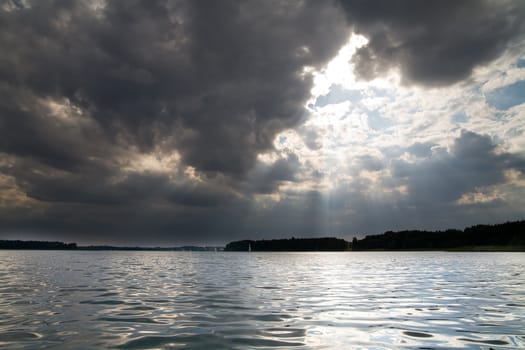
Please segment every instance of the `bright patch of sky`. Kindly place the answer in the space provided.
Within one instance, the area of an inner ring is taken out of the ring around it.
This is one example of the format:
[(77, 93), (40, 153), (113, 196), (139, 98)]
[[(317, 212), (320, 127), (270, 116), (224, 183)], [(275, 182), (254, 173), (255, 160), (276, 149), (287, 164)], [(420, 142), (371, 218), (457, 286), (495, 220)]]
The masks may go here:
[[(492, 140), (500, 152), (525, 153), (525, 71), (522, 58), (506, 56), (485, 67), (476, 70), (470, 80), (446, 87), (434, 88), (401, 85), (398, 72), (393, 71), (379, 79), (368, 81), (358, 81), (353, 73), (352, 56), (359, 47), (366, 44), (367, 40), (360, 36), (352, 36), (349, 42), (325, 68), (314, 73), (315, 81), (311, 98), (306, 105), (311, 115), (300, 129), (286, 131), (277, 137), (276, 148), (278, 152), (286, 150), (296, 154), (302, 167), (300, 183), (303, 191), (306, 183), (315, 184), (312, 188), (325, 190), (325, 195), (329, 197), (331, 191), (340, 191), (343, 187), (352, 193), (345, 197), (344, 201), (353, 202), (359, 196), (375, 203), (381, 201), (387, 206), (406, 199), (408, 184), (396, 170), (396, 164), (422, 166), (443, 162), (454, 157), (454, 144), (457, 149), (461, 140), (468, 142), (466, 135), (470, 132), (482, 139)], [(486, 204), (507, 197), (503, 190), (508, 189), (523, 191), (519, 186), (507, 184), (494, 188), (479, 188), (473, 192), (456, 194), (455, 203), (459, 205)], [(337, 203), (343, 208), (347, 208), (350, 214), (352, 205)], [(294, 188), (293, 184), (287, 184), (287, 189)]]

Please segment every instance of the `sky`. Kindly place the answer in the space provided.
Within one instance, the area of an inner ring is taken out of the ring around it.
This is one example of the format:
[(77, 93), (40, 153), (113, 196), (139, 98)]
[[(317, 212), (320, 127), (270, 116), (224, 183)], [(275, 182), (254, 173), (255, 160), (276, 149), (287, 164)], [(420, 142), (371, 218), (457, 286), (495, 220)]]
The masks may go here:
[(0, 8), (0, 239), (58, 240), (86, 244), (173, 246), (187, 244), (212, 245), (242, 239), (333, 236), (347, 239), (392, 230), (414, 229), (437, 230), (525, 219), (525, 1), (444, 0), (210, 1), (2, 0)]

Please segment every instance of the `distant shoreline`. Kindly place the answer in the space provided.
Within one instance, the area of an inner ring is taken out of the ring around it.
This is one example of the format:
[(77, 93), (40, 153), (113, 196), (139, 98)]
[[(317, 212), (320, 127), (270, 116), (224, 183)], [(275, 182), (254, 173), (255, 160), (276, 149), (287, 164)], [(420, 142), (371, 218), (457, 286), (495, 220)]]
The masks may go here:
[[(488, 246), (460, 247), (445, 249), (379, 249), (357, 250), (348, 249), (346, 250), (275, 250), (253, 251), (251, 252), (264, 253), (295, 252), (299, 253), (304, 252), (387, 252), (469, 252), (476, 252), (480, 253), (487, 252), (525, 252), (525, 245), (519, 246)], [(128, 247), (110, 247), (97, 249), (80, 246), (74, 249), (56, 248), (8, 248), (0, 245), (0, 250), (13, 250), (20, 251), (24, 250), (41, 251), (112, 251), (136, 251), (167, 252), (248, 252), (240, 250), (225, 250), (222, 246), (215, 250), (211, 250), (204, 247), (199, 247), (196, 249), (184, 249), (179, 247), (169, 248)]]
[(444, 231), (426, 231), (412, 230), (394, 232), (390, 231), (377, 235), (368, 235), (361, 239), (354, 238), (351, 242), (338, 238), (331, 237), (311, 238), (300, 238), (261, 240), (246, 240), (230, 242), (225, 247), (217, 246), (203, 246), (155, 247), (124, 247), (105, 245), (99, 245), (79, 246), (75, 243), (66, 243), (54, 241), (40, 241), (0, 240), (0, 249), (27, 250), (61, 250), (94, 251), (225, 251), (283, 252), (321, 251), (438, 251), (461, 252), (525, 252), (525, 220), (493, 225), (478, 225), (466, 228), (462, 230), (451, 229)]
[(479, 225), (468, 227), (463, 230), (451, 229), (444, 231), (429, 231), (409, 230), (394, 232), (390, 231), (377, 235), (368, 235), (361, 239), (354, 238), (351, 242), (336, 238), (329, 237), (321, 238), (299, 238), (268, 240), (246, 240), (231, 242), (226, 245), (225, 251), (466, 251), (480, 252), (485, 251), (525, 251), (525, 220), (493, 225)]
[(55, 241), (33, 241), (11, 240), (0, 240), (0, 249), (7, 250), (7, 249), (14, 250), (47, 250), (90, 251), (221, 251), (225, 248), (218, 246), (207, 246), (203, 247), (199, 246), (161, 247), (126, 247), (105, 245), (95, 246), (97, 245), (83, 246), (79, 246), (75, 243), (67, 243)]

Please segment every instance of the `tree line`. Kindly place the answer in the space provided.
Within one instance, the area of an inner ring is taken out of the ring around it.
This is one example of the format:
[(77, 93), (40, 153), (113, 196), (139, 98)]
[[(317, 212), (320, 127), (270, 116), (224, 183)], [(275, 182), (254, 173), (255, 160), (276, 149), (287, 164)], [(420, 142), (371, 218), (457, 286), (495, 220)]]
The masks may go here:
[(0, 249), (27, 249), (50, 250), (72, 250), (77, 249), (77, 243), (66, 243), (54, 241), (32, 241), (10, 240), (0, 240)]
[(207, 247), (193, 246), (171, 247), (141, 247), (137, 246), (133, 247), (125, 247), (104, 245), (98, 246), (79, 246), (75, 243), (66, 243), (54, 241), (33, 241), (11, 240), (0, 240), (0, 249), (39, 250), (75, 250), (104, 251), (108, 250), (115, 251), (218, 251), (222, 250), (222, 247)]
[(368, 250), (442, 250), (465, 248), (486, 247), (513, 247), (525, 249), (525, 221), (516, 221), (493, 225), (477, 225), (466, 228), (462, 230), (451, 229), (443, 231), (431, 231), (409, 230), (394, 232), (390, 231), (377, 235), (369, 235), (362, 239), (354, 238), (351, 245), (353, 251)]
[[(299, 238), (263, 240), (243, 240), (228, 243), (223, 250), (227, 251), (342, 251), (351, 250), (356, 251), (379, 250), (451, 250), (455, 249), (476, 250), (507, 250), (518, 250), (525, 251), (525, 221), (517, 221), (493, 225), (475, 225), (462, 230), (452, 229), (440, 231), (405, 230), (396, 232), (390, 231), (376, 235), (368, 235), (361, 239), (354, 238), (351, 243), (335, 237), (313, 238)], [(199, 247), (191, 246), (166, 248), (162, 247), (149, 248), (145, 247), (86, 246), (79, 246), (75, 243), (67, 243), (52, 241), (38, 241), (0, 240), (0, 249), (30, 249), (53, 250), (131, 250), (178, 251), (182, 250), (201, 251), (213, 251), (222, 250), (222, 247)]]
[(224, 250), (227, 251), (307, 251), (344, 251), (350, 249), (350, 243), (345, 240), (331, 237), (319, 238), (292, 238), (290, 239), (256, 240), (246, 240), (231, 242), (227, 244)]
[(227, 243), (224, 251), (343, 251), (349, 250), (356, 251), (379, 250), (503, 250), (514, 250), (525, 251), (525, 220), (493, 225), (477, 225), (466, 228), (464, 230), (452, 229), (441, 231), (407, 230), (394, 232), (388, 231), (382, 234), (368, 235), (361, 239), (354, 238), (351, 243), (334, 237), (323, 238), (302, 238), (259, 240), (244, 240)]

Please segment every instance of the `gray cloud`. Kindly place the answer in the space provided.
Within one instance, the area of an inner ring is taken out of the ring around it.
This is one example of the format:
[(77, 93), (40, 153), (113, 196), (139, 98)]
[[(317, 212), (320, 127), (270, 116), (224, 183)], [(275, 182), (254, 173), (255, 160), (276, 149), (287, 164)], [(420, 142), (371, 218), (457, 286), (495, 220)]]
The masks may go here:
[[(358, 178), (342, 184), (318, 200), (317, 226), (313, 226), (309, 232), (335, 232), (340, 236), (362, 236), (373, 233), (381, 233), (388, 230), (419, 229), (434, 230), (438, 229), (459, 228), (475, 224), (484, 223), (492, 224), (509, 220), (520, 220), (523, 215), (523, 189), (518, 187), (514, 188), (517, 192), (512, 194), (505, 190), (500, 193), (506, 198), (495, 198), (486, 202), (477, 202), (461, 204), (457, 202), (463, 195), (484, 190), (493, 186), (504, 186), (510, 184), (504, 173), (508, 171), (519, 172), (522, 180), (525, 176), (525, 157), (505, 151), (487, 135), (482, 135), (464, 130), (455, 140), (450, 150), (443, 149), (437, 150), (424, 158), (418, 158), (416, 162), (409, 162), (397, 159), (390, 161), (388, 174), (384, 174), (379, 183), (367, 182)], [(362, 166), (366, 167), (368, 163), (375, 164), (378, 160), (369, 156), (361, 157)], [(281, 216), (293, 218), (297, 214), (281, 211)], [(417, 143), (407, 149), (418, 148), (423, 144)], [(296, 222), (297, 227), (302, 227), (300, 222)]]
[[(302, 105), (309, 95), (311, 77), (301, 75), (305, 66), (319, 66), (333, 56), (348, 34), (344, 21), (335, 7), (312, 2), (240, 2), (226, 1), (215, 4), (199, 1), (127, 1), (107, 2), (104, 9), (92, 9), (86, 1), (34, 1), (29, 8), (2, 12), (0, 44), (4, 48), (0, 72), (8, 98), (14, 101), (20, 100), (20, 94), (30, 91), (25, 101), (6, 103), (1, 113), (4, 119), (2, 133), (27, 135), (28, 139), (6, 140), (2, 149), (12, 153), (32, 147), (61, 159), (51, 160), (72, 163), (82, 161), (81, 157), (70, 158), (52, 148), (57, 144), (51, 135), (40, 135), (42, 130), (59, 136), (60, 132), (45, 125), (38, 125), (38, 112), (25, 113), (22, 120), (13, 121), (13, 114), (34, 103), (33, 97), (66, 98), (87, 112), (112, 142), (124, 137), (127, 142), (146, 150), (162, 143), (178, 149), (185, 163), (205, 172), (219, 172), (242, 177), (255, 163), (256, 154), (271, 149), (275, 133), (295, 125), (306, 115)], [(33, 155), (38, 152), (30, 148), (26, 153)]]
[(353, 58), (358, 76), (364, 79), (369, 79), (379, 76), (392, 68), (400, 68), (403, 82), (427, 85), (448, 85), (469, 77), (473, 69), (496, 58), (525, 35), (525, 3), (517, 1), (466, 0), (462, 1), (446, 0), (427, 1), (407, 0), (396, 1), (382, 0), (371, 1), (361, 0), (340, 0), (355, 31), (369, 38), (369, 43), (357, 51)]
[(301, 131), (303, 141), (308, 148), (312, 150), (318, 150), (318, 149), (322, 148), (322, 142), (320, 138), (320, 136), (316, 129), (312, 128), (303, 128), (302, 133)]
[(432, 155), (432, 147), (435, 146), (431, 143), (422, 143), (418, 142), (408, 147), (407, 151), (409, 152), (409, 153), (418, 157), (428, 157)]
[[(503, 151), (487, 136), (464, 131), (455, 141), (450, 150), (442, 150), (414, 163), (398, 160), (390, 163), (391, 176), (383, 178), (380, 184), (369, 183), (358, 178), (340, 186), (329, 193), (314, 191), (282, 193), (283, 199), (277, 202), (270, 201), (267, 205), (254, 203), (251, 199), (237, 196), (219, 182), (213, 185), (182, 184), (175, 187), (160, 175), (133, 176), (119, 184), (109, 185), (97, 194), (105, 193), (111, 199), (120, 198), (118, 203), (102, 201), (90, 193), (76, 193), (64, 202), (52, 202), (50, 206), (21, 211), (11, 210), (8, 216), (3, 210), (3, 226), (14, 232), (28, 232), (36, 227), (42, 232), (63, 239), (84, 242), (103, 241), (115, 243), (131, 241), (146, 244), (153, 241), (168, 244), (176, 237), (177, 242), (213, 242), (222, 243), (226, 240), (291, 236), (315, 236), (332, 234), (348, 238), (393, 229), (443, 229), (481, 223), (491, 223), (520, 218), (522, 208), (512, 201), (507, 203), (499, 201), (461, 205), (455, 203), (462, 195), (486, 186), (500, 185), (506, 183), (505, 170), (514, 170), (525, 175), (525, 158)], [(270, 193), (279, 179), (292, 179), (299, 168), (290, 169), (288, 164), (296, 162), (293, 154), (290, 159), (284, 159), (267, 167), (258, 189), (262, 193)], [(374, 170), (381, 170), (380, 160), (365, 156), (360, 158), (362, 165)], [(386, 196), (370, 193), (382, 187), (388, 190)], [(407, 186), (406, 192), (395, 193), (398, 186)], [(79, 192), (80, 185), (73, 184), (70, 188)], [(56, 192), (63, 196), (66, 191), (62, 189)], [(44, 189), (51, 191), (52, 186), (44, 185)], [(141, 195), (132, 192), (142, 189)], [(73, 206), (70, 201), (74, 199), (78, 200)]]
[[(366, 79), (393, 67), (400, 67), (406, 81), (424, 84), (448, 84), (469, 76), (471, 69), (496, 57), (521, 33), (523, 24), (519, 15), (512, 22), (510, 13), (522, 14), (522, 3), (506, 2), (502, 4), (461, 2), (419, 3), (407, 1), (393, 7), (390, 2), (330, 1), (142, 1), (138, 0), (99, 2), (50, 0), (46, 1), (11, 1), (0, 6), (0, 206), (0, 236), (14, 238), (48, 238), (87, 243), (220, 243), (237, 238), (294, 235), (317, 235), (394, 228), (420, 203), (421, 222), (433, 223), (432, 212), (437, 207), (449, 214), (458, 196), (478, 186), (502, 183), (504, 169), (524, 170), (520, 157), (498, 151), (488, 137), (464, 132), (450, 151), (435, 152), (426, 144), (416, 144), (408, 149), (391, 149), (387, 159), (408, 152), (419, 157), (416, 164), (364, 156), (356, 160), (360, 168), (380, 172), (390, 167), (394, 176), (382, 185), (391, 189), (406, 184), (410, 195), (381, 203), (370, 200), (366, 192), (371, 184), (361, 178), (329, 195), (315, 190), (281, 192), (281, 201), (265, 200), (285, 184), (294, 185), (316, 173), (321, 184), (322, 171), (314, 171), (291, 150), (270, 164), (258, 160), (258, 154), (273, 150), (274, 137), (282, 130), (299, 127), (308, 114), (303, 105), (310, 96), (312, 77), (304, 72), (305, 67), (321, 68), (346, 41), (352, 28), (370, 38), (370, 44), (357, 53), (357, 72)], [(159, 171), (137, 161), (137, 153), (151, 157), (181, 155), (168, 167)], [(338, 90), (318, 99), (318, 105), (349, 99), (359, 100), (361, 93)], [(312, 129), (300, 131), (309, 150), (320, 150), (323, 135)], [(389, 122), (371, 113), (368, 121), (380, 130)], [(458, 14), (444, 25), (442, 19), (451, 13)]]
[(193, 184), (189, 183), (170, 187), (164, 197), (170, 202), (185, 206), (196, 207), (211, 207), (230, 206), (235, 201), (240, 199), (238, 195), (227, 188), (222, 187), (216, 184), (215, 185), (207, 184)]
[(248, 193), (269, 194), (275, 192), (280, 184), (283, 182), (293, 182), (297, 181), (296, 176), (300, 169), (301, 164), (297, 155), (293, 153), (289, 153), (284, 157), (279, 159), (272, 164), (260, 163), (257, 167), (253, 169), (252, 173), (245, 184), (244, 191)]
[[(0, 209), (3, 231), (35, 231), (97, 236), (110, 234), (123, 240), (125, 231), (137, 239), (147, 231), (157, 238), (176, 236), (180, 240), (198, 233), (209, 238), (212, 233), (232, 231), (231, 226), (241, 222), (239, 216), (251, 206), (245, 201), (256, 193), (272, 193), (282, 181), (294, 181), (298, 166), (297, 156), (291, 154), (269, 166), (257, 166), (257, 154), (273, 149), (273, 140), (278, 131), (298, 125), (306, 115), (304, 104), (309, 97), (313, 77), (303, 74), (305, 67), (322, 67), (348, 38), (349, 30), (344, 17), (333, 3), (264, 1), (223, 1), (215, 3), (204, 1), (116, 1), (96, 3), (52, 0), (44, 1), (9, 2), (0, 8), (0, 91), (3, 97), (0, 103), (0, 152), (10, 161), (1, 165), (0, 173), (14, 179), (17, 191), (32, 201), (31, 207), (13, 207)], [(171, 174), (124, 170), (135, 152), (180, 153), (181, 163)], [(182, 170), (189, 165), (203, 176), (200, 180), (189, 180)]]
[(458, 139), (456, 139), (450, 152), (439, 152), (436, 156), (417, 163), (410, 163), (399, 160), (392, 163), (393, 176), (401, 184), (407, 184), (411, 200), (415, 204), (428, 203), (430, 198), (432, 202), (441, 203), (451, 203), (459, 199), (462, 195), (473, 191), (479, 188), (499, 184), (505, 182), (504, 170), (514, 169), (523, 173), (525, 172), (525, 159), (499, 150), (489, 136), (481, 135), (471, 132), (463, 131)]
[(380, 159), (377, 158), (369, 155), (364, 155), (366, 156), (362, 156), (358, 157), (358, 169), (360, 169), (370, 171), (377, 171), (381, 170), (385, 167), (384, 166)]

